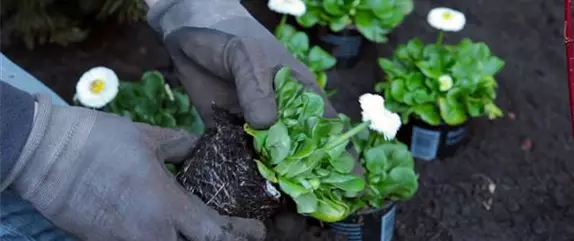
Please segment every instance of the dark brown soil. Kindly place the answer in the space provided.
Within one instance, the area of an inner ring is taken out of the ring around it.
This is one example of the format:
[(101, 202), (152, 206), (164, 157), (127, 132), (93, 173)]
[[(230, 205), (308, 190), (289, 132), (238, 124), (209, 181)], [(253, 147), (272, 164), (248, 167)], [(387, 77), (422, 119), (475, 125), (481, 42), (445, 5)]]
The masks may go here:
[(225, 110), (214, 107), (214, 117), (215, 127), (208, 129), (201, 137), (187, 159), (182, 166), (176, 176), (178, 180), (186, 190), (190, 191), (199, 197), (207, 204), (217, 210), (220, 214), (248, 218), (254, 218), (262, 221), (266, 221), (275, 214), (281, 206), (281, 198), (272, 196), (266, 192), (266, 181), (259, 173), (255, 161), (254, 153), (251, 147), (252, 140), (245, 132), (242, 127), (243, 121)]
[[(454, 157), (427, 163), (417, 162), (417, 170), (420, 175), (420, 190), (412, 200), (399, 204), (395, 240), (430, 241), (570, 241), (574, 240), (574, 145), (570, 134), (567, 85), (564, 56), (562, 1), (534, 0), (486, 0), (470, 1), (448, 0), (416, 0), (416, 11), (394, 32), (390, 44), (377, 46), (365, 45), (361, 62), (353, 69), (338, 69), (330, 73), (329, 88), (338, 88), (338, 93), (333, 100), (336, 108), (357, 120), (360, 114), (357, 99), (363, 92), (372, 92), (378, 70), (374, 62), (378, 55), (388, 55), (393, 47), (416, 35), (426, 41), (434, 41), (435, 34), (425, 21), (427, 11), (432, 7), (443, 6), (456, 8), (466, 13), (467, 25), (462, 32), (446, 34), (446, 42), (453, 42), (465, 37), (486, 42), (494, 53), (505, 59), (507, 65), (497, 77), (500, 85), (498, 103), (507, 114), (504, 118), (494, 121), (478, 119), (471, 123), (470, 140)], [(67, 100), (71, 101), (75, 83), (82, 72), (95, 65), (104, 65), (112, 68), (125, 78), (137, 79), (145, 69), (169, 69), (169, 59), (155, 35), (144, 23), (130, 26), (104, 26), (96, 28), (87, 42), (66, 47), (46, 46), (29, 51), (20, 46), (3, 46), (2, 52), (47, 84)], [(254, 14), (269, 27), (277, 22), (277, 17), (267, 11), (262, 1), (246, 1)], [(286, 233), (296, 234), (308, 229), (289, 224), (281, 227), (284, 231), (275, 231), (278, 237)]]

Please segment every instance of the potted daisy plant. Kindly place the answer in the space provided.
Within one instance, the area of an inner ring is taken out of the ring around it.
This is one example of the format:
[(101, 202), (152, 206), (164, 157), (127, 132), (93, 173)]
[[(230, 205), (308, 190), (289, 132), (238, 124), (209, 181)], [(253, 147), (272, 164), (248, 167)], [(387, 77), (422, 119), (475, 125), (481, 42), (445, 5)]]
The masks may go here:
[[(385, 108), (383, 99), (380, 95), (366, 94), (359, 99), (364, 116), (362, 122), (352, 125), (346, 116), (340, 115), (336, 118), (323, 118), (324, 104), (322, 97), (309, 90), (291, 76), (289, 68), (282, 68), (276, 75), (274, 83), (278, 106), (278, 121), (267, 130), (256, 130), (246, 125), (244, 130), (253, 137), (253, 146), (258, 156), (257, 167), (270, 186), (278, 186), (278, 190), (284, 193), (296, 203), (298, 213), (309, 216), (326, 223), (334, 230), (346, 234), (350, 240), (363, 240), (363, 231), (365, 227), (375, 227), (386, 241), (390, 240), (394, 223), (394, 202), (411, 198), (418, 188), (417, 177), (414, 170), (413, 160), (406, 146), (395, 140), (395, 136), (401, 125), (400, 117)], [(362, 165), (366, 175), (361, 176), (353, 172), (357, 164)], [(359, 155), (360, 162), (347, 150), (349, 145), (353, 146)], [(381, 220), (387, 227), (381, 231)]]
[(497, 83), (494, 77), (504, 66), (504, 61), (500, 58), (493, 55), (485, 43), (465, 39), (455, 44), (443, 44), (444, 31), (456, 32), (463, 29), (466, 20), (464, 14), (455, 10), (441, 7), (433, 9), (429, 12), (427, 19), (430, 25), (439, 31), (436, 42), (427, 44), (416, 38), (412, 39), (405, 44), (400, 45), (395, 49), (391, 58), (381, 58), (377, 61), (385, 74), (385, 81), (379, 82), (375, 87), (376, 91), (384, 94), (387, 108), (401, 114), (402, 122), (410, 124), (401, 130), (401, 139), (410, 145), (410, 150), (415, 157), (428, 161), (437, 158), (453, 155), (457, 149), (466, 138), (468, 123), (471, 119), (486, 115), (492, 120), (503, 115), (502, 111), (495, 103)]
[(301, 14), (296, 15), (296, 22), (304, 28), (312, 28), (314, 33), (318, 39), (321, 46), (333, 54), (338, 59), (338, 66), (345, 67), (352, 67), (357, 63), (361, 47), (363, 43), (363, 38), (376, 43), (383, 43), (387, 41), (386, 35), (390, 32), (402, 22), (405, 16), (412, 12), (413, 6), (413, 0), (403, 0), (393, 1), (389, 0), (377, 1), (355, 0), (270, 0), (268, 7), (277, 12), (285, 12), (285, 9), (296, 9), (303, 10)]
[[(363, 122), (368, 121), (370, 126), (351, 138), (351, 142), (354, 149), (359, 155), (359, 160), (365, 171), (366, 186), (359, 198), (353, 200), (354, 211), (344, 220), (329, 224), (334, 231), (346, 234), (349, 240), (370, 240), (391, 241), (394, 233), (395, 217), (398, 202), (411, 199), (418, 189), (418, 177), (414, 170), (414, 160), (407, 146), (395, 139), (397, 133), (402, 124), (399, 115), (385, 108), (385, 101), (381, 96), (374, 94), (363, 94), (359, 100), (361, 105)], [(352, 126), (349, 120), (347, 126)]]

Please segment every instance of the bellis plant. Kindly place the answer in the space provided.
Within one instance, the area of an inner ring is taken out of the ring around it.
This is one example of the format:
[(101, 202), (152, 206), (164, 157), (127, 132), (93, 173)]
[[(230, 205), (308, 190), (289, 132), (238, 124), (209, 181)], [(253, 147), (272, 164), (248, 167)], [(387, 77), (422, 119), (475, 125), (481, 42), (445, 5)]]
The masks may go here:
[(356, 29), (367, 39), (374, 42), (382, 43), (387, 41), (386, 35), (403, 22), (405, 16), (411, 13), (413, 9), (413, 0), (381, 0), (377, 1), (367, 0), (304, 0), (307, 10), (302, 16), (297, 17), (297, 22), (304, 27), (312, 27), (316, 25), (327, 26), (332, 32), (339, 32), (345, 29)]
[(204, 126), (197, 112), (184, 91), (177, 89), (172, 89), (164, 80), (162, 74), (156, 71), (151, 71), (145, 72), (139, 82), (118, 81), (116, 74), (110, 69), (103, 67), (96, 67), (84, 73), (77, 84), (77, 92), (75, 98), (75, 102), (80, 105), (87, 107), (100, 109), (103, 111), (125, 116), (136, 122), (140, 122), (162, 127), (173, 128), (182, 128), (194, 133), (202, 133)]
[[(330, 54), (319, 46), (311, 46), (308, 35), (304, 32), (298, 31), (291, 25), (284, 23), (285, 19), (284, 16), (282, 23), (278, 25), (275, 31), (275, 35), (280, 42), (300, 61), (307, 66), (310, 71), (314, 73), (318, 84), (323, 89), (325, 89), (327, 82), (327, 76), (326, 71), (332, 68), (336, 65), (336, 59)], [(335, 93), (333, 90), (326, 92), (329, 96)]]
[(501, 58), (493, 56), (487, 45), (482, 42), (474, 42), (469, 39), (465, 39), (455, 45), (443, 44), (444, 31), (461, 31), (466, 21), (463, 14), (455, 10), (444, 8), (438, 8), (430, 11), (427, 18), (430, 25), (440, 31), (436, 43), (425, 44), (417, 38), (412, 39), (405, 44), (399, 45), (390, 58), (381, 58), (377, 61), (386, 74), (386, 80), (377, 84), (375, 88), (377, 92), (384, 93), (387, 108), (401, 114), (402, 121), (406, 123), (412, 115), (431, 125), (447, 124), (455, 126), (465, 123), (468, 119), (485, 115), (492, 119), (503, 116), (501, 109), (495, 105), (497, 83), (494, 77), (504, 66), (504, 62)]
[[(259, 156), (257, 163), (258, 169), (262, 176), (294, 200), (297, 205), (298, 212), (326, 222), (334, 222), (342, 220), (365, 206), (363, 192), (368, 185), (364, 178), (352, 173), (355, 168), (355, 158), (346, 148), (355, 135), (372, 128), (374, 133), (382, 133), (388, 138), (393, 138), (400, 124), (400, 120), (384, 108), (384, 103), (369, 97), (363, 98), (364, 114), (364, 122), (351, 126), (346, 116), (340, 115), (336, 118), (323, 118), (325, 104), (321, 96), (309, 90), (304, 89), (303, 85), (291, 77), (289, 68), (284, 67), (275, 75), (274, 83), (278, 106), (278, 121), (267, 130), (255, 130), (246, 125), (244, 130), (253, 137), (254, 147)], [(394, 196), (399, 187), (404, 187), (404, 181), (387, 177), (386, 173), (397, 165), (382, 164), (376, 171), (378, 176), (377, 183), (381, 183), (382, 188), (374, 187), (382, 192), (366, 192), (374, 195), (384, 193), (386, 197)], [(379, 152), (378, 154), (400, 155), (393, 152)], [(368, 156), (375, 160), (386, 157)], [(411, 182), (412, 177), (404, 177)], [(386, 111), (382, 114), (375, 112)]]

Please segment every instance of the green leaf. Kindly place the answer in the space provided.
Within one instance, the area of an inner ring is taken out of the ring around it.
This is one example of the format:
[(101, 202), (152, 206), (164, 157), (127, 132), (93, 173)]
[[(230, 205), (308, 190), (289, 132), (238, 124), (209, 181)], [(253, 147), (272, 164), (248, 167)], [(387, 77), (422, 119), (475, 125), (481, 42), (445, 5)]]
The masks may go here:
[(492, 102), (487, 104), (484, 107), (489, 119), (495, 119), (503, 116), (503, 111), (497, 106), (493, 103)]
[(470, 97), (467, 97), (466, 100), (466, 105), (467, 111), (471, 117), (477, 117), (481, 116), (484, 112), (484, 106), (483, 102), (479, 99)]
[(406, 87), (405, 82), (403, 79), (397, 78), (398, 79), (394, 79), (391, 83), (390, 93), (392, 97), (396, 100), (404, 101), (405, 97)]
[(425, 76), (435, 79), (438, 79), (442, 73), (442, 72), (439, 65), (430, 61), (420, 61), (416, 63), (416, 65), (421, 71)]
[(162, 127), (173, 128), (177, 127), (177, 124), (175, 118), (171, 115), (167, 113), (162, 111), (163, 112), (159, 112), (154, 118), (155, 120), (155, 124), (156, 124)]
[(341, 173), (349, 173), (353, 170), (355, 165), (355, 161), (352, 155), (347, 152), (341, 155), (336, 159), (329, 158), (330, 163), (333, 168), (337, 171)]
[(466, 121), (467, 117), (464, 109), (461, 105), (457, 103), (453, 103), (452, 101), (448, 101), (444, 98), (439, 98), (438, 101), (441, 116), (444, 121), (448, 124), (453, 126), (462, 124)]
[(493, 76), (494, 75), (500, 71), (504, 66), (505, 64), (503, 60), (497, 57), (493, 56), (490, 56), (483, 64), (483, 71), (485, 75)]
[(315, 194), (311, 192), (299, 196), (293, 199), (295, 202), (297, 206), (297, 212), (301, 214), (310, 213), (315, 212), (318, 208), (318, 200)]
[(334, 172), (331, 175), (325, 178), (321, 179), (321, 183), (330, 184), (344, 191), (349, 192), (359, 192), (363, 190), (365, 186), (364, 180), (354, 175), (350, 174), (342, 174)]
[(397, 1), (397, 7), (399, 11), (405, 15), (407, 15), (411, 13), (414, 9), (414, 1), (412, 0), (400, 0), (402, 1)]
[(420, 39), (416, 38), (414, 38), (407, 43), (406, 48), (412, 60), (416, 61), (422, 58), (422, 56), (424, 48), (424, 44)]
[(169, 163), (164, 165), (166, 165), (166, 167), (170, 173), (175, 175), (175, 173), (176, 175), (178, 171), (174, 164)]
[(324, 112), (324, 102), (323, 98), (319, 95), (313, 92), (305, 92), (302, 96), (304, 105), (301, 113), (299, 117), (301, 121), (302, 120), (315, 116), (322, 116)]
[(344, 151), (345, 152), (347, 146), (350, 140), (346, 139), (348, 140), (346, 140), (340, 144), (331, 148), (327, 150), (325, 150), (328, 155), (330, 159), (338, 159), (341, 155)]
[(326, 169), (319, 168), (314, 170), (315, 174), (316, 174), (320, 177), (325, 177), (329, 175), (330, 175), (331, 172), (330, 171)]
[(409, 91), (412, 91), (424, 87), (424, 76), (419, 72), (412, 72), (410, 73), (409, 73), (406, 79), (406, 86)]
[(327, 84), (327, 74), (324, 72), (316, 72), (317, 83), (321, 89), (325, 89), (325, 88)]
[(294, 154), (288, 158), (298, 159), (302, 159), (311, 155), (316, 150), (317, 146), (315, 140), (306, 136), (303, 142), (299, 147), (295, 154)]
[(320, 16), (319, 18), (320, 12), (315, 9), (308, 9), (305, 14), (301, 16), (296, 19), (298, 24), (306, 28), (312, 27), (320, 21)]
[(346, 28), (351, 24), (352, 24), (352, 19), (347, 15), (345, 15), (341, 17), (330, 21), (329, 26), (329, 27), (333, 32), (337, 32), (341, 31)]
[(267, 180), (272, 181), (270, 182), (277, 183), (278, 181), (275, 172), (260, 161), (255, 159), (259, 173)]
[(303, 32), (297, 32), (290, 38), (287, 44), (295, 53), (308, 51), (309, 47), (309, 37)]
[(156, 113), (158, 111), (158, 107), (156, 103), (149, 98), (143, 96), (138, 98), (133, 99), (133, 101), (137, 103), (136, 105), (132, 107), (134, 112), (138, 115), (143, 117), (147, 117), (147, 119), (152, 119), (152, 118)]
[(322, 0), (322, 6), (326, 13), (336, 16), (340, 16), (344, 14), (345, 14), (345, 12), (341, 7), (341, 5), (338, 0)]
[(274, 83), (275, 91), (278, 92), (283, 89), (284, 84), (285, 84), (290, 76), (291, 72), (291, 68), (287, 67), (282, 67), (275, 75), (274, 79)]
[(387, 151), (383, 146), (379, 145), (377, 146), (371, 147), (366, 150), (363, 155), (365, 163), (365, 166), (368, 171), (368, 172), (378, 174), (382, 173), (386, 168), (388, 160), (388, 155)]
[(380, 27), (380, 24), (377, 19), (371, 11), (364, 11), (362, 10), (357, 12), (354, 18), (354, 21), (358, 31), (366, 38), (371, 41), (378, 43), (385, 43), (387, 40), (386, 35), (389, 31)]
[(393, 9), (393, 2), (395, 1), (383, 0), (364, 0), (361, 7), (365, 9), (369, 9), (377, 13), (383, 13)]
[(284, 123), (280, 120), (270, 127), (267, 137), (264, 144), (269, 153), (270, 157), (271, 164), (277, 164), (284, 160), (289, 154), (291, 145), (291, 140), (289, 135), (288, 130)]
[(315, 70), (316, 71), (323, 71), (333, 67), (336, 63), (336, 59), (327, 52), (318, 46), (313, 46), (309, 52), (308, 58), (311, 68)]
[(435, 126), (440, 124), (441, 122), (441, 118), (439, 110), (436, 105), (432, 104), (421, 104), (423, 105), (418, 105), (413, 107), (413, 112), (418, 116), (425, 122), (431, 125)]
[(330, 137), (335, 135), (339, 135), (342, 131), (344, 127), (344, 123), (340, 120), (334, 119), (329, 119), (321, 118), (323, 119), (319, 119), (319, 121), (314, 127), (312, 130), (312, 138), (317, 139)]
[(279, 185), (282, 191), (284, 192), (293, 198), (297, 198), (301, 195), (308, 193), (309, 191), (302, 186), (291, 181), (291, 180), (281, 177), (279, 177)]
[(277, 101), (279, 110), (282, 110), (292, 108), (297, 108), (298, 104), (302, 104), (302, 101), (300, 97), (300, 94), (303, 89), (303, 86), (299, 83), (290, 80), (286, 82), (277, 95), (278, 99)]
[(244, 130), (245, 132), (253, 137), (254, 144), (254, 148), (257, 153), (261, 153), (262, 150), (264, 146), (265, 141), (267, 138), (269, 131), (267, 130), (258, 130), (251, 128), (246, 122), (244, 125)]
[(395, 77), (405, 74), (405, 69), (401, 66), (388, 59), (384, 58), (379, 58), (378, 61), (379, 66), (384, 70), (385, 74), (389, 76), (392, 80)]
[(335, 222), (340, 221), (347, 217), (350, 211), (349, 207), (343, 203), (339, 202), (335, 202), (334, 200), (324, 199), (319, 199), (318, 207), (317, 211), (310, 214), (310, 216), (315, 218), (321, 221), (328, 222)]
[(285, 44), (286, 44), (290, 37), (294, 35), (297, 31), (296, 28), (291, 25), (287, 24), (283, 25), (278, 25), (275, 30), (275, 35), (277, 38), (279, 40)]
[(331, 172), (329, 176), (326, 177), (321, 179), (321, 182), (324, 183), (328, 184), (341, 183), (348, 182), (357, 179), (358, 177), (352, 174), (344, 174), (335, 172)]
[(418, 188), (418, 178), (416, 174), (412, 168), (406, 167), (396, 167), (391, 170), (388, 174), (385, 180), (375, 186), (379, 192), (381, 197), (390, 197), (396, 199), (403, 200), (407, 200), (411, 198), (416, 192)]
[(158, 98), (162, 98), (164, 91), (164, 86), (165, 82), (160, 72), (156, 71), (148, 71), (143, 74), (141, 82), (141, 85), (145, 94), (150, 98), (157, 100)]
[(190, 102), (189, 98), (187, 95), (177, 91), (173, 91), (174, 98), (177, 104), (178, 108), (178, 113), (183, 113), (181, 114), (188, 113), (190, 110), (191, 105)]

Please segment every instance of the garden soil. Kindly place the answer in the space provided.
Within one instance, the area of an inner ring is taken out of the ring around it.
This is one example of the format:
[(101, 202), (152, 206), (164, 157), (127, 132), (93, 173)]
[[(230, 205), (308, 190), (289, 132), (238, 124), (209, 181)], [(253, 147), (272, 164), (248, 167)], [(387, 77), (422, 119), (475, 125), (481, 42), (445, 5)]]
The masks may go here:
[[(377, 56), (388, 56), (394, 46), (416, 36), (427, 42), (434, 41), (436, 34), (425, 22), (427, 11), (433, 7), (442, 6), (453, 7), (466, 13), (467, 25), (462, 32), (446, 34), (446, 43), (452, 43), (466, 37), (486, 42), (495, 54), (505, 59), (506, 65), (497, 78), (500, 84), (497, 102), (506, 113), (506, 117), (493, 121), (479, 119), (471, 123), (470, 140), (454, 157), (430, 162), (417, 161), (417, 170), (420, 175), (420, 190), (413, 199), (399, 204), (395, 240), (428, 241), (432, 240), (447, 241), (570, 241), (574, 240), (574, 147), (569, 124), (568, 93), (565, 66), (562, 1), (532, 0), (487, 0), (467, 1), (445, 0), (416, 0), (416, 9), (394, 33), (387, 45), (365, 45), (360, 63), (352, 69), (337, 69), (331, 72), (329, 87), (339, 90), (333, 101), (337, 109), (358, 120), (360, 112), (357, 98), (363, 93), (373, 91), (373, 85), (380, 77), (380, 72), (374, 63)], [(65, 47), (45, 46), (29, 51), (18, 45), (3, 45), (2, 52), (53, 89), (68, 101), (72, 100), (75, 83), (82, 72), (96, 65), (105, 65), (117, 71), (119, 75), (127, 79), (137, 80), (143, 71), (153, 69), (164, 71), (170, 69), (170, 61), (158, 38), (145, 23), (122, 26), (101, 25), (95, 27), (88, 40), (82, 43)], [(292, 215), (275, 222), (271, 236), (282, 237), (288, 234), (307, 235), (320, 238), (300, 240), (336, 240), (319, 232), (317, 228), (296, 220), (298, 215)], [(277, 17), (266, 10), (264, 0), (248, 0), (244, 3), (269, 28), (278, 22)]]

